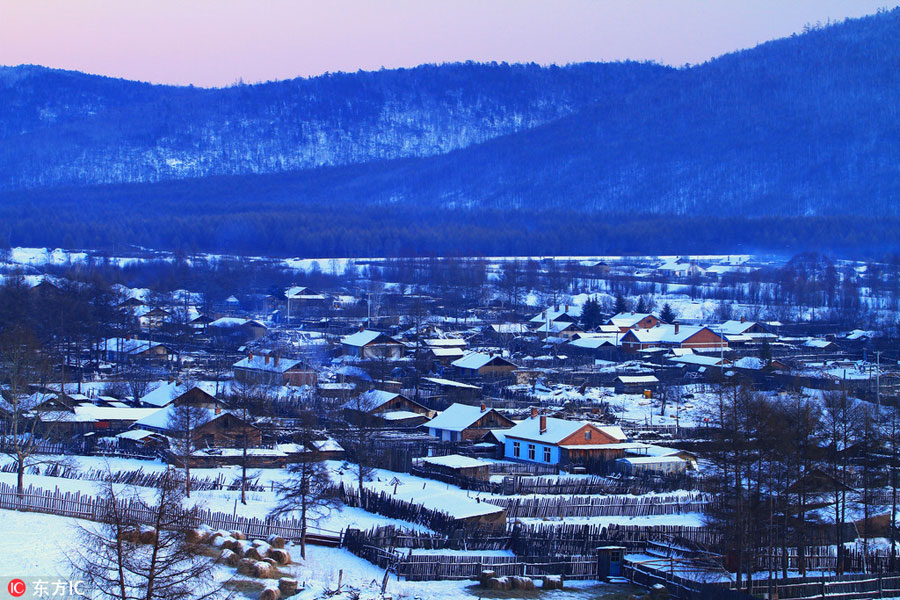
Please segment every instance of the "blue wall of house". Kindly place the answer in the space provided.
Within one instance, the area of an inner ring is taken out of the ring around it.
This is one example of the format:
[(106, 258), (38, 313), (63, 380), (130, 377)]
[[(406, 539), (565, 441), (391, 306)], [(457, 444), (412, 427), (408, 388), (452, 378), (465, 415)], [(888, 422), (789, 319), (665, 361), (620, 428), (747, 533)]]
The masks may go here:
[[(505, 450), (504, 454), (506, 459), (515, 461), (541, 463), (546, 464), (558, 464), (560, 461), (560, 451), (558, 446), (522, 440), (517, 440), (510, 438), (505, 439)], [(517, 458), (514, 453), (514, 445), (516, 441), (520, 444), (520, 452)], [(529, 446), (535, 446), (534, 459), (529, 458)], [(550, 453), (549, 460), (545, 460), (544, 448), (550, 448)]]

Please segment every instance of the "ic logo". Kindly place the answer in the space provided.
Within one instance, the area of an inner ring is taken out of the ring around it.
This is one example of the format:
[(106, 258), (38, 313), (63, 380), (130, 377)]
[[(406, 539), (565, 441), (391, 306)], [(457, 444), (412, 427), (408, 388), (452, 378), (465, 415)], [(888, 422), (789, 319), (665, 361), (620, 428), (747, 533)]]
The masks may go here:
[(11, 596), (16, 597), (20, 597), (24, 595), (26, 591), (26, 586), (25, 582), (20, 579), (14, 579), (9, 582), (8, 587), (8, 592)]

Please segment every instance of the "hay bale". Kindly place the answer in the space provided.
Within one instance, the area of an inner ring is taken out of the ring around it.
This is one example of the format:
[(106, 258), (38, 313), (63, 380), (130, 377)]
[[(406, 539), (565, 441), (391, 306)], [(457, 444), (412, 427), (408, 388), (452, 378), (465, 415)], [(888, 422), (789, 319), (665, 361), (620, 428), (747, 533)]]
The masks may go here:
[(243, 532), (237, 531), (233, 531), (229, 532), (230, 536), (237, 540), (247, 540), (246, 536)]
[(140, 539), (140, 533), (137, 529), (132, 527), (128, 527), (123, 529), (118, 532), (117, 537), (119, 540), (132, 543), (138, 543)]
[(242, 555), (241, 545), (239, 541), (233, 538), (229, 537), (223, 543), (223, 548), (232, 550), (237, 553)]
[(236, 567), (239, 563), (241, 559), (239, 555), (234, 552), (230, 550), (224, 550), (220, 557), (221, 562), (227, 565), (232, 567)]
[(262, 561), (252, 561), (252, 565), (250, 568), (250, 575), (254, 577), (263, 579), (268, 578), (273, 578), (277, 576), (275, 568), (269, 563)]
[(533, 580), (527, 577), (517, 576), (512, 576), (507, 578), (510, 584), (510, 589), (517, 590), (535, 590), (535, 585)]
[(277, 564), (282, 566), (287, 565), (291, 563), (291, 557), (287, 550), (270, 548), (267, 554), (267, 557), (275, 560)]
[(264, 557), (260, 552), (258, 548), (254, 546), (245, 546), (244, 548), (243, 557), (259, 561)]
[(215, 539), (223, 537), (230, 538), (231, 536), (229, 532), (225, 530), (219, 530), (213, 531), (210, 537), (210, 543), (212, 543)]
[(185, 541), (190, 544), (196, 544), (207, 543), (210, 539), (212, 534), (209, 530), (205, 530), (201, 528), (194, 528), (187, 531), (185, 535)]
[(285, 539), (282, 537), (274, 534), (268, 535), (267, 541), (270, 546), (277, 549), (283, 549), (285, 546)]
[(280, 590), (277, 588), (267, 587), (261, 592), (260, 596), (260, 600), (280, 600), (281, 596)]
[(507, 591), (511, 590), (511, 583), (508, 577), (495, 577), (487, 580), (487, 588), (493, 590), (503, 591)]
[(563, 581), (561, 576), (557, 575), (547, 575), (542, 577), (542, 589), (563, 589)]
[(139, 537), (139, 542), (142, 544), (153, 544), (157, 542), (158, 538), (158, 534), (155, 528), (148, 526), (142, 526)]
[(486, 587), (487, 581), (491, 579), (496, 577), (496, 571), (492, 570), (482, 570), (478, 577), (478, 581), (482, 587)]
[(253, 571), (256, 561), (251, 559), (241, 558), (238, 563), (237, 568), (239, 573), (246, 575), (253, 575)]
[(279, 580), (278, 586), (282, 596), (290, 596), (296, 594), (298, 589), (298, 580), (293, 578), (284, 577)]

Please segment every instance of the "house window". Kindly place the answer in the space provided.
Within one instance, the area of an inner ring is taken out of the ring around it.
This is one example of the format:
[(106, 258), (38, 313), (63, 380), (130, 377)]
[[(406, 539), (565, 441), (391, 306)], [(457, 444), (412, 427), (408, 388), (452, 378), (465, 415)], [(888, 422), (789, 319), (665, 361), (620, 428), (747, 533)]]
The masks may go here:
[(534, 444), (529, 444), (528, 447), (528, 459), (534, 461), (536, 453), (536, 449)]
[(513, 456), (517, 458), (520, 457), (520, 443), (516, 441), (514, 442), (513, 443)]
[(585, 436), (585, 440), (590, 440), (591, 438), (591, 432), (590, 430), (586, 430), (585, 433), (584, 438)]
[(543, 461), (549, 463), (551, 460), (551, 451), (550, 447), (544, 447), (543, 450)]

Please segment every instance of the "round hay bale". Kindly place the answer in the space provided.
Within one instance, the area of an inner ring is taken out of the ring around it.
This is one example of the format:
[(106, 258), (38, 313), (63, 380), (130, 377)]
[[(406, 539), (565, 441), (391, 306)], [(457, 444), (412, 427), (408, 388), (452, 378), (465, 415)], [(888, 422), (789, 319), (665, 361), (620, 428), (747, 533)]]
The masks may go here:
[(267, 552), (267, 557), (275, 560), (278, 564), (283, 566), (291, 563), (291, 557), (287, 550), (270, 548), (268, 554)]
[(157, 542), (158, 536), (156, 529), (152, 527), (146, 526), (148, 527), (142, 527), (140, 532), (139, 541), (142, 544), (153, 544)]
[(271, 564), (261, 561), (252, 561), (252, 565), (250, 568), (250, 575), (257, 578), (272, 578), (276, 576), (275, 569)]
[(223, 540), (222, 547), (228, 549), (240, 554), (241, 552), (240, 542), (230, 537)]
[(234, 552), (230, 550), (224, 550), (220, 556), (220, 560), (225, 564), (232, 567), (236, 567), (239, 563), (242, 558)]
[(273, 559), (271, 558), (265, 557), (261, 559), (262, 562), (266, 562), (267, 563), (274, 567), (278, 567), (278, 563)]
[(231, 537), (229, 532), (225, 530), (219, 530), (213, 531), (210, 537), (210, 543), (217, 538), (224, 537)]
[(238, 540), (247, 540), (246, 536), (243, 532), (237, 531), (232, 531), (228, 533), (235, 539)]
[(211, 538), (211, 532), (198, 528), (194, 528), (187, 531), (185, 535), (185, 541), (190, 544), (196, 544), (205, 543)]
[(130, 528), (125, 528), (119, 531), (117, 535), (117, 538), (122, 541), (134, 543), (138, 543), (140, 538), (140, 533), (136, 528), (128, 527)]
[(498, 590), (507, 591), (511, 589), (511, 584), (508, 577), (495, 577), (487, 580), (487, 585), (488, 589), (494, 590)]
[(508, 577), (511, 585), (511, 589), (518, 590), (535, 590), (535, 585), (533, 580), (527, 577), (517, 576)]
[(542, 577), (542, 589), (563, 589), (563, 581), (561, 576), (557, 575), (547, 575)]
[(496, 577), (496, 571), (492, 570), (482, 570), (478, 578), (481, 586), (485, 587), (488, 580)]
[(298, 580), (293, 578), (284, 577), (279, 580), (278, 586), (282, 596), (290, 596), (296, 594), (298, 589)]
[(277, 549), (283, 549), (285, 546), (285, 539), (282, 537), (274, 534), (268, 535), (267, 541), (270, 546)]
[(266, 587), (261, 593), (260, 596), (260, 600), (280, 600), (281, 596), (280, 590), (277, 588)]
[(244, 549), (243, 556), (250, 559), (257, 560), (261, 560), (263, 557), (258, 548), (254, 546), (245, 546)]

